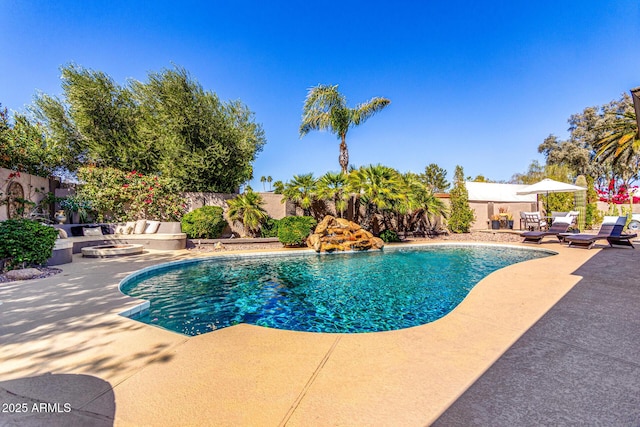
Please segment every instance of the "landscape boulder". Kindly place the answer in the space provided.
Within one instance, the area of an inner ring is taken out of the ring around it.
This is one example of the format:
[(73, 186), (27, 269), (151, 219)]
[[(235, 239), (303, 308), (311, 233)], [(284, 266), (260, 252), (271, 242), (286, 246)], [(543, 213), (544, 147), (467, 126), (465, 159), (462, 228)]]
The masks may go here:
[(308, 237), (306, 241), (308, 247), (312, 248), (317, 252), (347, 251), (350, 250), (359, 251), (373, 249), (382, 249), (384, 245), (384, 241), (382, 239), (375, 237), (356, 223), (342, 218), (336, 218), (328, 214), (316, 227), (313, 234)]

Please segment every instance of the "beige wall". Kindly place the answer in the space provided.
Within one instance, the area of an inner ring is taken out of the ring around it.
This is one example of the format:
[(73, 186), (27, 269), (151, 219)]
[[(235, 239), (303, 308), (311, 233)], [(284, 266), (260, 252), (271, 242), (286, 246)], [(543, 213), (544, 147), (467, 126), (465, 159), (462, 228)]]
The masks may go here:
[(536, 203), (520, 202), (497, 202), (471, 201), (468, 203), (475, 214), (476, 220), (472, 225), (471, 230), (484, 230), (490, 228), (489, 220), (492, 215), (499, 215), (501, 207), (505, 209), (513, 216), (514, 222), (514, 229), (520, 229), (520, 212), (527, 211), (540, 211), (536, 207)]
[[(234, 198), (239, 194), (217, 193), (199, 193), (191, 192), (182, 194), (187, 200), (187, 211), (189, 212), (203, 206), (219, 206), (226, 210), (228, 207), (226, 201)], [(282, 195), (269, 192), (260, 192), (259, 194), (262, 198), (264, 203), (263, 207), (272, 218), (277, 219), (281, 219), (287, 215), (287, 203), (282, 203)]]
[[(598, 210), (599, 210), (605, 213), (605, 215), (607, 211), (608, 213), (609, 207), (608, 203), (599, 201), (598, 203), (597, 201), (597, 206)], [(626, 204), (614, 205), (617, 209), (620, 213), (623, 207), (625, 210), (629, 208), (629, 204), (628, 203)], [(633, 204), (632, 207), (632, 212), (635, 213), (640, 213), (640, 204)]]
[[(20, 184), (24, 193), (24, 199), (37, 203), (44, 198), (49, 190), (49, 179), (25, 173), (20, 173), (20, 176), (17, 176), (10, 178), (9, 177), (14, 171), (0, 167), (0, 199), (3, 200), (6, 198), (8, 187), (12, 182), (16, 182)], [(8, 218), (8, 205), (5, 203), (0, 205), (0, 220), (4, 220)]]
[[(238, 196), (238, 194), (218, 193), (184, 193), (183, 195), (187, 200), (187, 213), (203, 206), (218, 206), (223, 208), (225, 218), (229, 224), (229, 228), (222, 232), (224, 236), (234, 233), (242, 237), (247, 234), (240, 223), (230, 221), (227, 215), (228, 206), (226, 202)], [(290, 203), (282, 203), (282, 195), (269, 192), (260, 192), (259, 194), (262, 198), (264, 203), (263, 206), (269, 216), (275, 219), (281, 219), (288, 215), (294, 214), (295, 210)]]

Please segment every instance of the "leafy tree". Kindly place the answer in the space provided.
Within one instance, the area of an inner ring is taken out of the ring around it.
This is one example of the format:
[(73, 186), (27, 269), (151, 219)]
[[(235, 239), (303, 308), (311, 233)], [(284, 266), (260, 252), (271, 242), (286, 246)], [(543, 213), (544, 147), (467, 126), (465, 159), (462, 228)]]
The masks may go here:
[(424, 173), (419, 176), (420, 180), (431, 189), (432, 192), (445, 192), (449, 190), (450, 184), (446, 179), (447, 171), (436, 164), (432, 163), (425, 167)]
[(331, 200), (334, 204), (337, 217), (343, 217), (344, 212), (347, 207), (347, 201), (349, 197), (347, 190), (347, 186), (348, 182), (347, 175), (341, 172), (336, 173), (328, 172), (320, 178), (317, 183), (317, 197), (326, 200)]
[(633, 121), (635, 115), (631, 99), (627, 94), (623, 94), (621, 98), (604, 105), (585, 108), (582, 112), (571, 116), (568, 121), (570, 136), (567, 141), (562, 141), (551, 134), (538, 148), (539, 152), (544, 154), (548, 164), (566, 165), (572, 169), (574, 177), (580, 174), (596, 178), (600, 187), (606, 185), (612, 179), (621, 180), (626, 187), (637, 175), (638, 156), (634, 154), (632, 132), (633, 127), (637, 128)]
[(456, 166), (454, 177), (454, 182), (452, 191), (450, 192), (451, 212), (448, 222), (449, 228), (453, 233), (464, 233), (469, 232), (472, 223), (475, 219), (473, 210), (470, 208), (468, 200), (468, 192), (465, 185), (463, 168), (460, 166)]
[(287, 200), (291, 201), (304, 210), (304, 216), (310, 216), (311, 208), (316, 197), (317, 182), (312, 173), (307, 174), (294, 175), (293, 179), (285, 184), (284, 185), (282, 193), (284, 197), (281, 202), (285, 202)]
[(515, 184), (523, 184), (530, 185), (540, 181), (545, 178), (545, 165), (541, 165), (537, 160), (533, 160), (529, 166), (527, 172), (523, 174), (517, 173), (512, 176), (510, 183)]
[(53, 174), (55, 170), (63, 165), (72, 155), (65, 146), (59, 146), (45, 138), (44, 128), (40, 124), (31, 122), (25, 115), (15, 113), (12, 121), (10, 118), (7, 109), (0, 106), (0, 167), (45, 177)]
[(78, 155), (79, 163), (137, 171), (144, 174), (159, 174), (171, 180), (183, 191), (210, 191), (231, 192), (251, 177), (253, 160), (265, 143), (264, 133), (260, 125), (256, 124), (250, 110), (238, 101), (223, 103), (214, 93), (206, 91), (181, 68), (148, 74), (148, 82), (131, 81), (125, 86), (120, 86), (104, 73), (71, 65), (62, 68), (63, 100), (41, 94), (36, 100), (34, 113), (47, 127), (49, 140), (68, 143)]
[(267, 219), (268, 215), (262, 207), (263, 201), (260, 195), (249, 189), (242, 194), (231, 200), (226, 201), (229, 207), (228, 216), (233, 221), (239, 221), (244, 227), (249, 234), (254, 236), (259, 232), (261, 223)]
[(345, 97), (339, 93), (337, 85), (319, 85), (309, 90), (303, 109), (302, 122), (300, 126), (300, 136), (302, 137), (312, 130), (328, 130), (336, 135), (341, 140), (339, 162), (342, 172), (346, 174), (348, 170), (349, 156), (346, 141), (346, 136), (349, 129), (363, 123), (369, 118), (390, 104), (390, 99), (376, 97), (367, 102), (352, 108), (347, 107)]

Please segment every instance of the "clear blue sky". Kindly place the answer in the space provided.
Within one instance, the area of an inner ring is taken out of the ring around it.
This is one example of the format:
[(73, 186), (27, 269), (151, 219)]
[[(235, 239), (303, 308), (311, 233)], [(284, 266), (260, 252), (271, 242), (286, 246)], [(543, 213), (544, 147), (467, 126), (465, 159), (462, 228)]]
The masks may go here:
[(640, 4), (639, 0), (463, 1), (257, 1), (58, 1), (0, 0), (0, 103), (11, 110), (23, 111), (38, 90), (55, 96), (61, 93), (59, 67), (70, 62), (106, 73), (122, 85), (130, 78), (144, 80), (148, 72), (182, 65), (207, 90), (217, 93), (223, 101), (239, 99), (249, 106), (266, 131), (267, 143), (254, 165), (254, 189), (262, 189), (259, 178), (263, 175), (287, 181), (295, 174), (311, 172), (318, 176), (329, 170), (338, 171), (338, 140), (327, 132), (314, 132), (301, 139), (298, 135), (302, 106), (308, 88), (320, 84), (337, 84), (352, 106), (378, 95), (391, 99), (391, 105), (361, 126), (350, 131), (347, 138), (351, 163), (357, 166), (380, 163), (405, 171), (421, 172), (431, 162), (448, 170), (450, 180), (458, 163), (470, 177), (482, 174), (493, 180), (507, 180), (515, 173), (525, 171), (533, 159), (543, 160), (536, 147), (551, 133), (566, 139), (567, 118), (589, 106), (605, 104), (640, 84)]

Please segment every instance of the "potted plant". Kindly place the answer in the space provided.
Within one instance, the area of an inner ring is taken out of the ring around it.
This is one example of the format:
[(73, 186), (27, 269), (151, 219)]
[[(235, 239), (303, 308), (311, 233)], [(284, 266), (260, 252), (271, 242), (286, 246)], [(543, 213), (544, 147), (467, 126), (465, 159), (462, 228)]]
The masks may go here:
[(507, 216), (507, 225), (508, 229), (513, 229), (514, 220), (513, 219), (513, 215), (510, 213), (508, 213)]
[(498, 215), (494, 215), (490, 217), (491, 223), (491, 229), (500, 229), (500, 216)]

